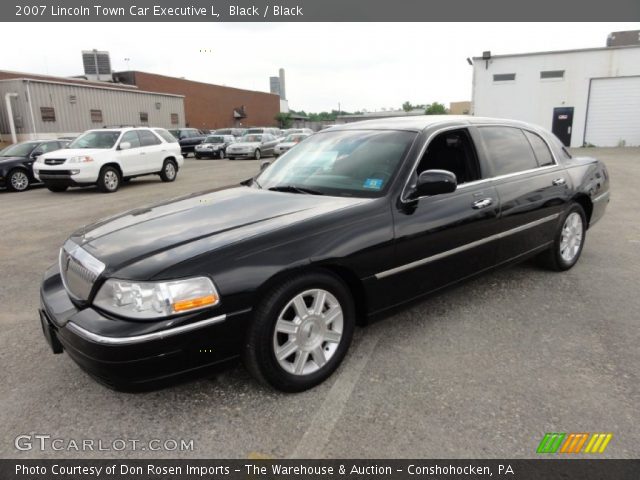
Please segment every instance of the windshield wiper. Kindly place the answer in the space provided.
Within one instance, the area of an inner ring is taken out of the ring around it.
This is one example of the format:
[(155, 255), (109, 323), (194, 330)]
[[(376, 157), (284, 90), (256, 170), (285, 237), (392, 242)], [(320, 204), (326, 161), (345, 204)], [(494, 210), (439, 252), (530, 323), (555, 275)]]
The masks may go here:
[(299, 187), (294, 185), (279, 185), (277, 186), (271, 187), (267, 190), (274, 191), (284, 192), (299, 193), (317, 195), (323, 195), (323, 193), (319, 191), (303, 187)]

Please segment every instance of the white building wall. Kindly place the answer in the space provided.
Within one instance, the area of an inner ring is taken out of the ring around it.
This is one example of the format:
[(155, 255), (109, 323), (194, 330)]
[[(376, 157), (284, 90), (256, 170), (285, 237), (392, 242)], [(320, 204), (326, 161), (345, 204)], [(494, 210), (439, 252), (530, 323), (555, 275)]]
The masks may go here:
[[(615, 77), (640, 75), (640, 47), (611, 48), (566, 52), (503, 56), (497, 56), (490, 59), (487, 67), (485, 61), (480, 58), (474, 58), (473, 93), (473, 103), (472, 107), (474, 115), (515, 119), (530, 122), (551, 130), (553, 117), (553, 108), (558, 107), (574, 107), (571, 147), (575, 147), (583, 145), (590, 82), (591, 78)], [(564, 79), (540, 79), (540, 71), (565, 70)], [(493, 82), (493, 74), (516, 73), (516, 79), (512, 82)]]

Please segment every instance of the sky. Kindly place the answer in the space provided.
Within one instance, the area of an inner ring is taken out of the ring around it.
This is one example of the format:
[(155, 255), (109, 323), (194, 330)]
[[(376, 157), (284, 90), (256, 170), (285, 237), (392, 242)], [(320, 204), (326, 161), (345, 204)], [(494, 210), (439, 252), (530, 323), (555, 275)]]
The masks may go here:
[(340, 108), (344, 111), (399, 109), (405, 100), (415, 104), (471, 100), (472, 69), (466, 61), (466, 57), (481, 56), (482, 51), (489, 50), (495, 55), (502, 54), (605, 46), (608, 32), (640, 29), (640, 23), (186, 23), (49, 23), (31, 24), (5, 23), (2, 27), (5, 38), (19, 38), (23, 42), (20, 48), (4, 48), (0, 63), (0, 69), (65, 76), (82, 74), (81, 50), (109, 50), (113, 71), (133, 69), (251, 90), (269, 91), (269, 77), (277, 75), (279, 67), (285, 68), (287, 97), (291, 109), (318, 112)]

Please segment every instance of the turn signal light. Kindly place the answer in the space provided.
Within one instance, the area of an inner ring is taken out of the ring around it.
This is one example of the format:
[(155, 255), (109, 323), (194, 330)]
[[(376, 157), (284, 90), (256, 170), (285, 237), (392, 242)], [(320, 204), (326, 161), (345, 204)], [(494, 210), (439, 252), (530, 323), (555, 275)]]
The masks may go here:
[(218, 301), (218, 297), (212, 294), (205, 296), (201, 297), (187, 300), (176, 301), (173, 305), (173, 310), (177, 313), (199, 308), (210, 305), (215, 305)]

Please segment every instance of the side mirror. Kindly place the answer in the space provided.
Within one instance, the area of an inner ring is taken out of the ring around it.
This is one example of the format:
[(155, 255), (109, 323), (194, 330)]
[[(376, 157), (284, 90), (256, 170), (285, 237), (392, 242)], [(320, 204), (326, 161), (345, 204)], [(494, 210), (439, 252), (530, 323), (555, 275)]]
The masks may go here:
[(260, 171), (262, 171), (266, 169), (271, 165), (271, 161), (262, 161), (260, 165)]
[(454, 173), (446, 170), (434, 170), (426, 170), (419, 175), (414, 196), (430, 196), (454, 192), (457, 187), (457, 179)]
[(119, 146), (119, 149), (122, 150), (126, 150), (131, 148), (131, 143), (129, 142), (121, 142)]
[(32, 159), (34, 159), (38, 157), (44, 153), (42, 150), (36, 150), (32, 152), (30, 156), (31, 156)]

